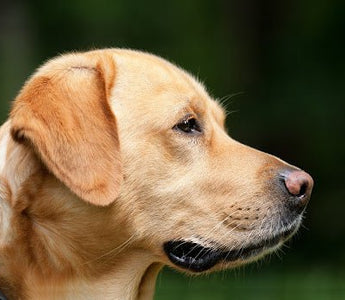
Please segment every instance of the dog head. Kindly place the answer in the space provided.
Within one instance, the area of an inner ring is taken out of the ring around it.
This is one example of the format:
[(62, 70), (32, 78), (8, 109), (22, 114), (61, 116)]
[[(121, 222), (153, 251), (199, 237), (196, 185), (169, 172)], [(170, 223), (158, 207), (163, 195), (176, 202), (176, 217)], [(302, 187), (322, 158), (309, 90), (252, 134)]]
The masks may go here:
[(14, 139), (33, 148), (48, 170), (87, 205), (110, 206), (125, 218), (126, 227), (135, 240), (135, 245), (150, 253), (153, 260), (192, 272), (201, 272), (237, 266), (256, 259), (282, 245), (298, 228), (314, 183), (308, 174), (272, 156), (238, 143), (229, 136), (224, 127), (225, 113), (218, 103), (209, 96), (202, 84), (186, 72), (166, 61), (152, 55), (128, 50), (104, 50), (63, 56), (46, 64), (27, 83), (16, 100), (11, 115), (11, 131)]

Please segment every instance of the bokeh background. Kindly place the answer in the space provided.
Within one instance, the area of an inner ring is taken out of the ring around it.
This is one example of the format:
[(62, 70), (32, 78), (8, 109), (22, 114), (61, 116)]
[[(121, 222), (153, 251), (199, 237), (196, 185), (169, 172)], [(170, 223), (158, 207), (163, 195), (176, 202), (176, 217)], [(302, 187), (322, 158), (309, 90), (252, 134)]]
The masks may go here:
[(201, 0), (169, 1), (153, 0), (139, 1), (117, 0), (62, 0), (58, 1), (34, 0), (0, 0), (0, 117), (2, 121), (6, 119), (11, 102), (27, 77), (43, 62), (55, 55), (73, 50), (85, 50), (103, 47), (122, 47), (139, 49), (155, 53), (174, 62), (198, 76), (206, 85), (213, 96), (224, 100), (230, 113), (227, 124), (231, 135), (242, 142), (278, 156), (309, 171), (315, 179), (314, 192), (303, 227), (291, 243), (280, 252), (261, 262), (241, 269), (200, 277), (188, 277), (166, 269), (159, 275), (155, 300), (177, 299), (345, 299), (345, 134), (345, 0), (292, 0), (288, 1), (270, 0)]

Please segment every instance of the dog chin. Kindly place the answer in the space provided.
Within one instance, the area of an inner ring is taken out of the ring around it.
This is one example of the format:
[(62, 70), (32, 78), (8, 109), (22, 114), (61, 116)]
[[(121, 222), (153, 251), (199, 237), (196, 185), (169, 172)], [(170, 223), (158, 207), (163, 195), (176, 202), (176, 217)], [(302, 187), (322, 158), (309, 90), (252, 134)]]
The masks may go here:
[(205, 246), (196, 242), (181, 239), (169, 241), (163, 244), (164, 251), (172, 264), (186, 271), (197, 273), (205, 272), (209, 270), (224, 269), (239, 266), (256, 260), (277, 249), (297, 231), (299, 225), (295, 225), (276, 234), (268, 238), (263, 239), (255, 243), (250, 243), (239, 248), (217, 247)]

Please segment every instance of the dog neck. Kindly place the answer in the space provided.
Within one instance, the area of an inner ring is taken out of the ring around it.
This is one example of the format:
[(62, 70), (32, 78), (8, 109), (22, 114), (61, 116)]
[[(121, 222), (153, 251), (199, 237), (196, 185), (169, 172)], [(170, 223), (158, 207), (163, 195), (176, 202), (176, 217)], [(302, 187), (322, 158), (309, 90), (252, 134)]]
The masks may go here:
[(32, 289), (28, 288), (27, 299), (89, 299), (134, 300), (149, 300), (153, 299), (156, 278), (161, 268), (161, 264), (155, 263), (148, 265), (149, 259), (145, 254), (140, 251), (134, 251), (121, 257), (121, 262), (116, 266), (116, 270), (108, 274), (97, 279), (89, 279), (87, 280), (79, 278), (70, 281), (56, 282), (52, 282), (45, 280), (41, 282), (35, 280), (35, 285)]
[(76, 196), (44, 168), (31, 149), (26, 146), (17, 144), (10, 138), (8, 130), (10, 125), (6, 124), (0, 128), (0, 172), (0, 290), (10, 299), (105, 299), (142, 300), (153, 299), (156, 278), (162, 265), (155, 262), (149, 252), (135, 246), (134, 239), (127, 230), (127, 220), (118, 212), (119, 208), (114, 205), (106, 207), (99, 207), (87, 204)]

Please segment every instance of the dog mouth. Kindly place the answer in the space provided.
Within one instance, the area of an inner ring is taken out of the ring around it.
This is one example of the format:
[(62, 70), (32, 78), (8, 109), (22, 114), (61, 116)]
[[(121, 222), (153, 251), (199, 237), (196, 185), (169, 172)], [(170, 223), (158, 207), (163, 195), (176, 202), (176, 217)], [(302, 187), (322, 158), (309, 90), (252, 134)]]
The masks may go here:
[(277, 246), (281, 243), (286, 241), (293, 233), (297, 229), (294, 227), (267, 239), (266, 239), (257, 243), (250, 244), (244, 248), (227, 250), (223, 249), (215, 249), (211, 247), (205, 247), (198, 243), (182, 240), (175, 240), (164, 243), (163, 247), (166, 254), (172, 263), (187, 270), (194, 272), (202, 272), (208, 270), (220, 262), (224, 262), (245, 261)]

